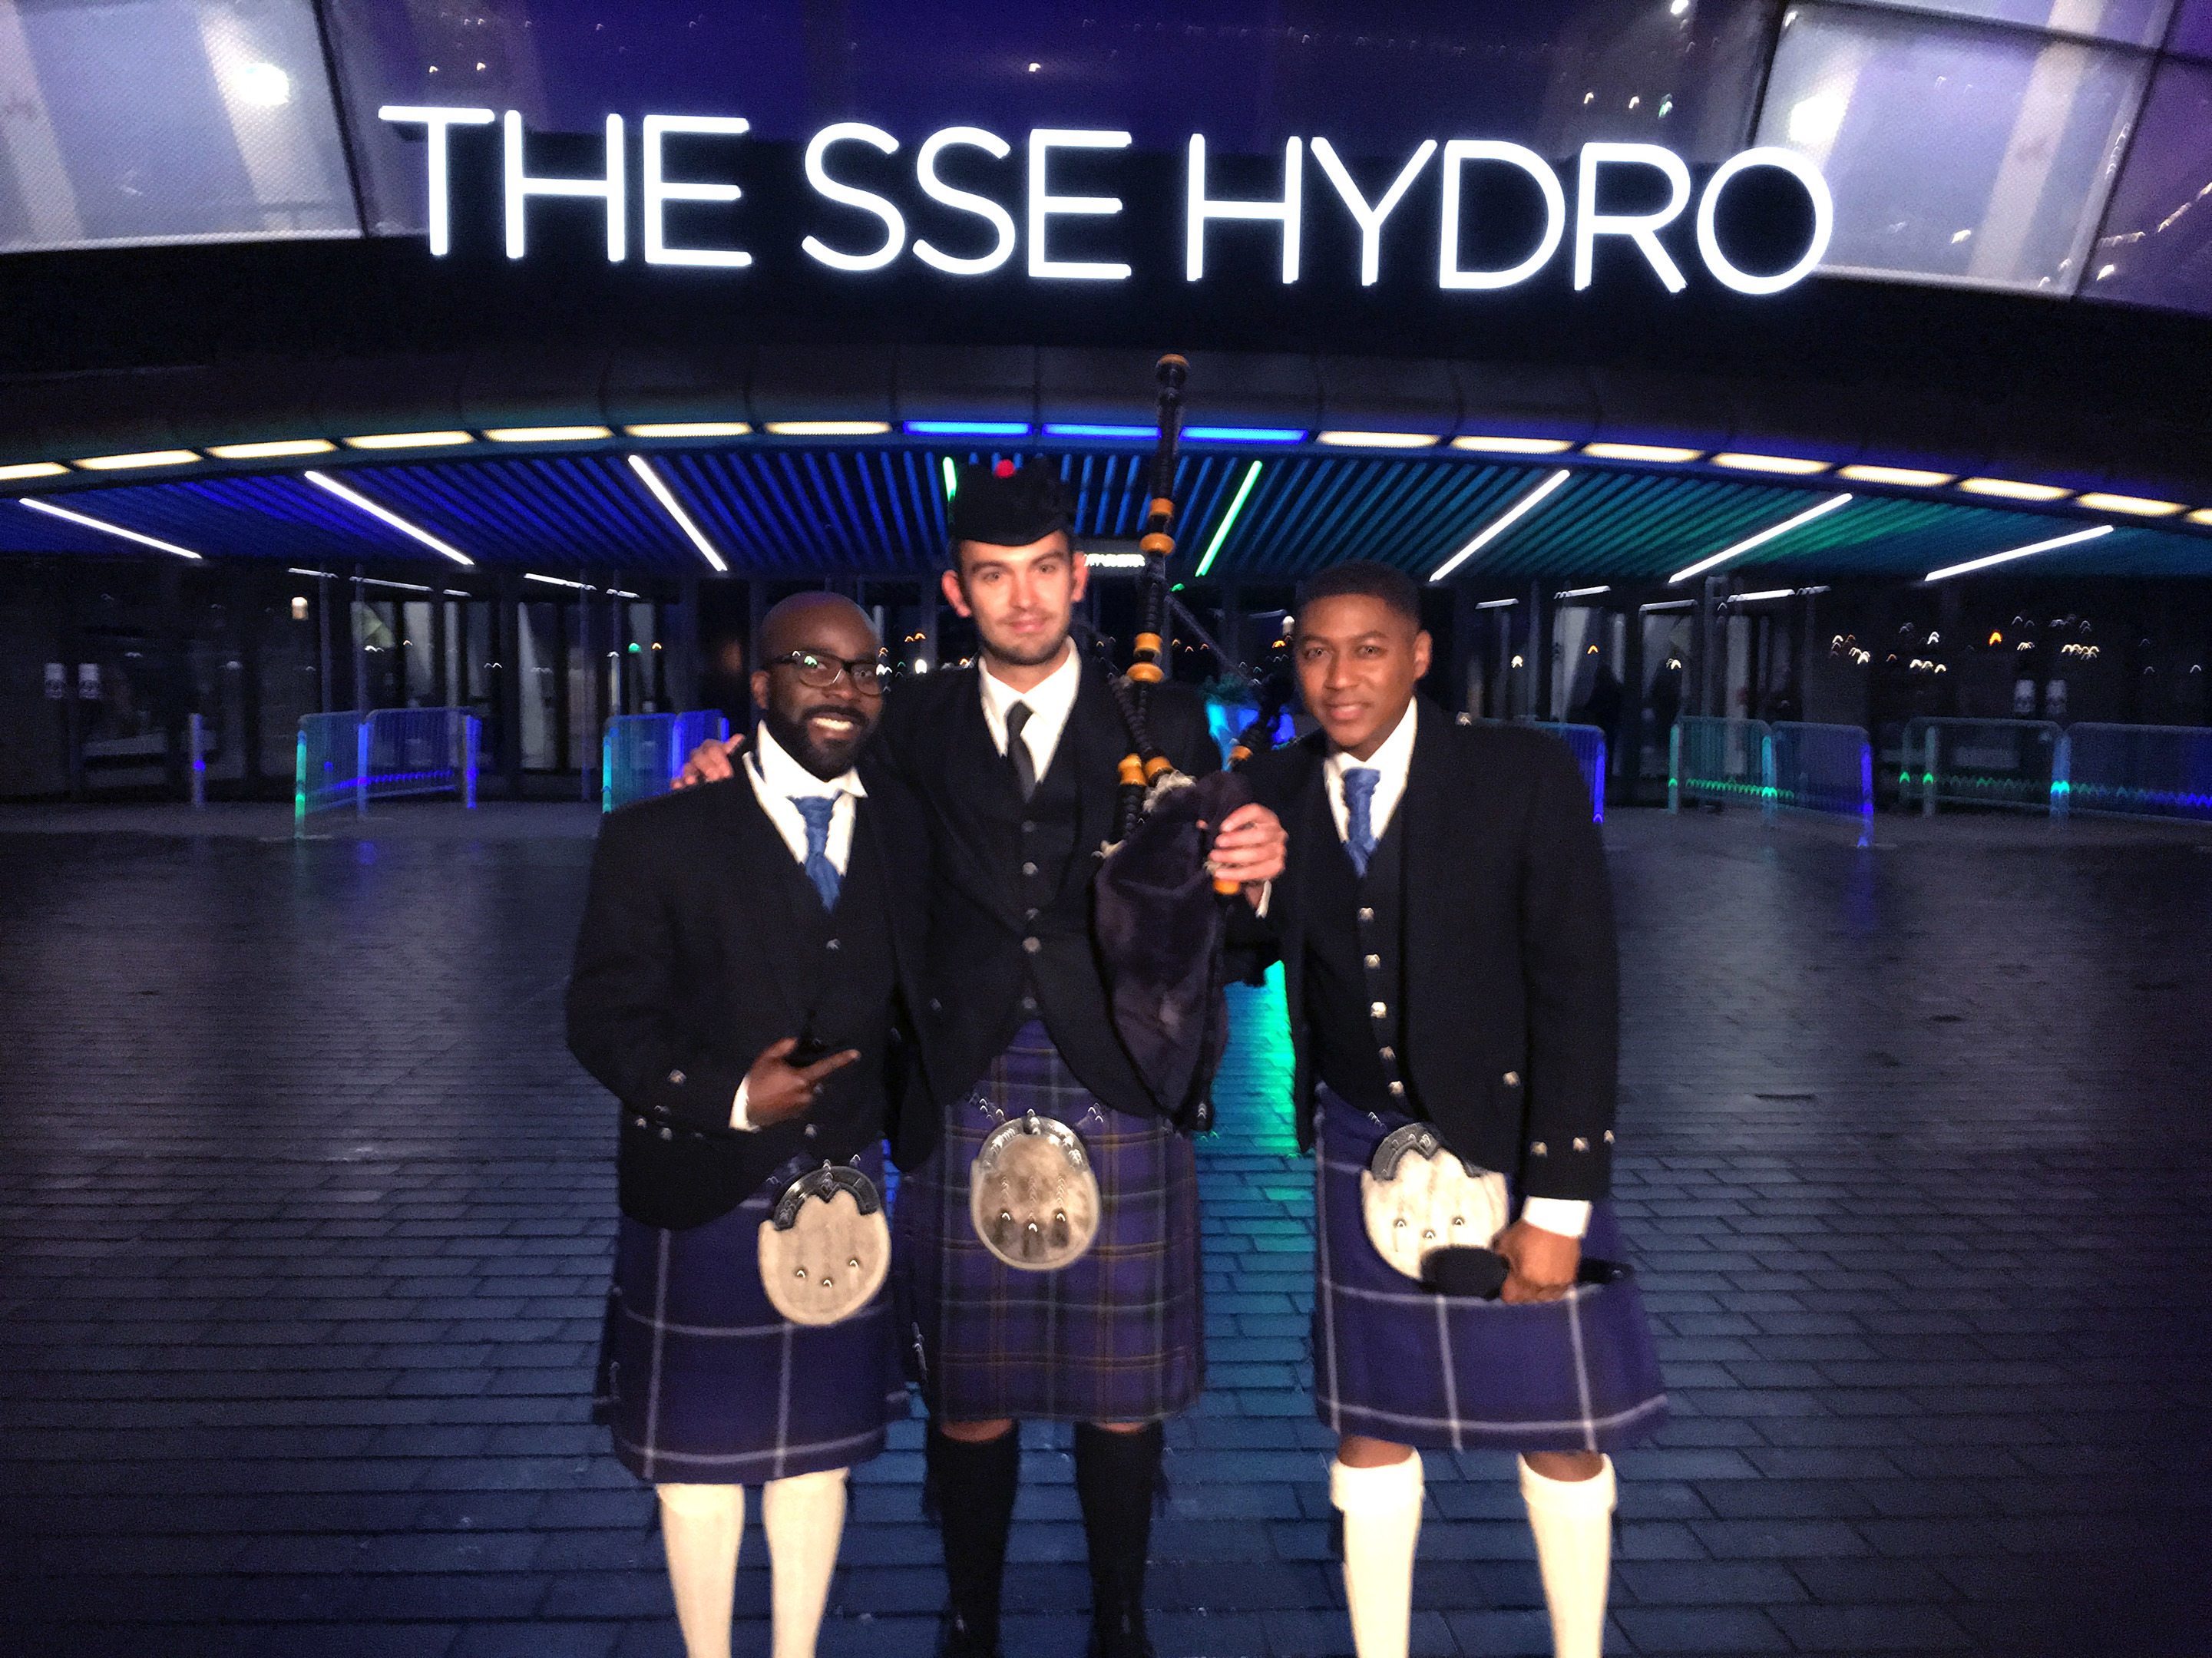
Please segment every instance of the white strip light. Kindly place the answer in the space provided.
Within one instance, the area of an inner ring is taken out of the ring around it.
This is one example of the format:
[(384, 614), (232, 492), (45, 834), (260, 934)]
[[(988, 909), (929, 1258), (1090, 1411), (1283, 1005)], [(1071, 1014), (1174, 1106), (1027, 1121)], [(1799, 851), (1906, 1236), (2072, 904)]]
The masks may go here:
[(616, 588), (597, 589), (587, 583), (533, 573), (526, 573), (523, 580), (585, 592), (601, 592), (611, 597), (635, 600), (642, 596), (636, 592)]
[(1930, 572), (1923, 580), (1926, 582), (1932, 582), (2087, 541), (2110, 533), (2115, 526), (2106, 523), (2029, 545), (1987, 556)]
[(627, 458), (629, 465), (717, 574), (727, 574), (728, 566), (690, 515), (678, 502), (657, 471), (644, 456), (633, 453)]
[(1561, 591), (1555, 592), (1553, 596), (1555, 599), (1562, 599), (1588, 597), (1603, 594), (1612, 591), (1608, 585), (1601, 585)]
[(202, 562), (204, 555), (113, 524), (87, 516), (32, 496), (19, 496), (18, 500), (23, 506), (94, 531), (113, 536), (195, 562)]
[(319, 470), (308, 469), (301, 475), (309, 482), (465, 568), (474, 568), (475, 562), (463, 552), (427, 531), (415, 525), (343, 483)]
[(1810, 508), (1755, 534), (1670, 576), (1669, 586), (1685, 580), (1790, 532), (1849, 503), (1854, 497), (1848, 492), (1832, 496)]
[(1495, 610), (1515, 607), (1519, 601), (1516, 598), (1503, 598), (1478, 602), (1474, 608), (1479, 610)]
[(1571, 477), (1571, 470), (1561, 467), (1528, 491), (1432, 573), (1428, 580), (1437, 583), (1536, 507)]
[(1826, 586), (1816, 586), (1805, 587), (1777, 589), (1736, 594), (1729, 596), (1728, 602), (1733, 604), (1773, 600), (1801, 596), (1813, 595), (1830, 591)]

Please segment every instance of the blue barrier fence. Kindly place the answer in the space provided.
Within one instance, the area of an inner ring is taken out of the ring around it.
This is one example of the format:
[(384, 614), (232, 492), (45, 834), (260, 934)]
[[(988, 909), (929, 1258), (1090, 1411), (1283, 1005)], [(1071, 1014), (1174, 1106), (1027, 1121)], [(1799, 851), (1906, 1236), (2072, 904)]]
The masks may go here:
[(1941, 803), (2019, 807), (2063, 815), (2067, 808), (2065, 732), (2052, 721), (1923, 717), (1909, 721), (1903, 732), (1899, 776), (1899, 801), (1919, 804), (1923, 815), (1933, 815)]
[(295, 747), (295, 834), (302, 834), (312, 814), (347, 806), (365, 816), (370, 799), (453, 792), (466, 808), (475, 807), (481, 748), (481, 720), (461, 708), (373, 710), (364, 720), (351, 712), (301, 716)]
[(2079, 722), (2066, 729), (2064, 763), (2051, 793), (2055, 812), (2074, 811), (2212, 820), (2212, 729)]
[(726, 740), (729, 723), (719, 711), (619, 716), (609, 720), (603, 739), (601, 809), (608, 812), (634, 801), (667, 793), (690, 751), (705, 740)]
[(1769, 727), (1765, 721), (1686, 715), (1678, 717), (1669, 732), (1668, 811), (1678, 811), (1683, 801), (1715, 805), (1766, 805), (1770, 786), (1768, 749)]
[(1681, 803), (1757, 805), (1769, 820), (1784, 808), (1858, 817), (1863, 841), (1874, 811), (1873, 751), (1865, 732), (1857, 726), (1686, 716), (1678, 719), (1670, 734), (1668, 811), (1679, 811)]

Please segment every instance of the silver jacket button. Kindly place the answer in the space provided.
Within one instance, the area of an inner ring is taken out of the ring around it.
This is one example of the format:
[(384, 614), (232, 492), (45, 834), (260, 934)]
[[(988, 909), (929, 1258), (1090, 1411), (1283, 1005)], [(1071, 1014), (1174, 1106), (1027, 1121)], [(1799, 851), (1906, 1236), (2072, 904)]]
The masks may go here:
[(1533, 1143), (1530, 1148), (1533, 1155), (1538, 1157), (1543, 1157), (1547, 1155), (1547, 1148), (1545, 1143), (1540, 1141)]
[(1510, 1070), (1504, 1073), (1503, 1079), (1504, 1085), (1510, 1087), (1520, 1085), (1521, 1078), (1517, 1071)]
[(685, 1073), (680, 1070), (673, 1070), (669, 1073), (668, 1080), (672, 1084), (681, 1085), (686, 1081)]
[(1589, 1143), (1587, 1139), (1577, 1137), (1572, 1141), (1572, 1150), (1577, 1152), (1587, 1152), (1589, 1149)]

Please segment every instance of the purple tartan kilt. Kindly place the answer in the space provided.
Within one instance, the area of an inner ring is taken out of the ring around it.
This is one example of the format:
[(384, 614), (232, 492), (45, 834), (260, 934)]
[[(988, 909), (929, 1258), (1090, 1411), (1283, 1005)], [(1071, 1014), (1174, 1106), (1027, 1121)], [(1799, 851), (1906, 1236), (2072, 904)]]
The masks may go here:
[[(1667, 1405), (1649, 1323), (1635, 1282), (1574, 1288), (1561, 1302), (1520, 1305), (1436, 1294), (1396, 1272), (1375, 1250), (1364, 1233), (1360, 1178), (1381, 1139), (1406, 1119), (1376, 1116), (1347, 1105), (1324, 1087), (1319, 1090), (1316, 1204), (1317, 1278), (1314, 1325), (1316, 1413), (1338, 1434), (1358, 1434), (1426, 1448), (1510, 1448), (1524, 1451), (1616, 1450), (1644, 1439), (1666, 1418)], [(1622, 1240), (1608, 1205), (1596, 1205), (1584, 1245), (1593, 1257), (1617, 1260)]]
[[(941, 1146), (902, 1181), (896, 1217), (893, 1278), (906, 1371), (939, 1420), (983, 1421), (1007, 1418), (1083, 1422), (1158, 1421), (1188, 1408), (1202, 1390), (1204, 1363), (1197, 1181), (1191, 1143), (1164, 1121), (1124, 1114), (1097, 1102), (1065, 1066), (1040, 1022), (1023, 1027), (970, 1097), (951, 1114)], [(985, 1139), (1000, 1120), (1032, 1109), (1069, 1124), (1083, 1138), (1102, 1192), (1101, 1229), (1090, 1251), (1067, 1267), (1047, 1273), (1013, 1269), (992, 1256), (975, 1231), (969, 1215), (969, 1169)]]
[[(621, 1218), (599, 1390), (618, 1459), (640, 1478), (652, 1483), (752, 1484), (864, 1462), (883, 1450), (885, 1423), (908, 1415), (906, 1391), (897, 1371), (891, 1303), (887, 1288), (859, 1315), (831, 1327), (799, 1327), (782, 1318), (768, 1301), (757, 1266), (757, 1230), (798, 1169), (780, 1174), (733, 1212), (696, 1227), (670, 1231)], [(883, 1187), (880, 1148), (871, 1148), (859, 1165)]]

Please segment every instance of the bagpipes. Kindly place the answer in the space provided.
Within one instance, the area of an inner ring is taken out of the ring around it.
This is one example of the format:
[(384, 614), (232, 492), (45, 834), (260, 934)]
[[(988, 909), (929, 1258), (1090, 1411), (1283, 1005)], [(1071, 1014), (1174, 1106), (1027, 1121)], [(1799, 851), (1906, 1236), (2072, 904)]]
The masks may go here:
[[(1177, 770), (1153, 738), (1153, 692), (1167, 677), (1164, 647), (1172, 599), (1167, 567), (1175, 550), (1175, 483), (1188, 362), (1170, 353), (1157, 364), (1158, 440), (1152, 462), (1139, 592), (1139, 624), (1130, 666), (1111, 683), (1130, 745), (1120, 765), (1115, 830), (1094, 887), (1096, 931), (1117, 1031), (1158, 1104), (1182, 1128), (1204, 1133), (1213, 1126), (1210, 1087), (1227, 1044), (1225, 955), (1231, 904), (1238, 901), (1238, 883), (1213, 877), (1207, 867), (1213, 837), (1223, 820), (1253, 797), (1249, 782), (1232, 769), (1190, 777)], [(1264, 749), (1289, 695), (1289, 677), (1279, 670), (1261, 698), (1260, 717), (1247, 726), (1232, 752), (1232, 765)]]

